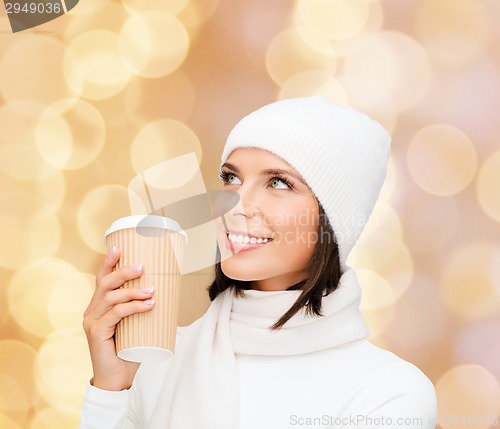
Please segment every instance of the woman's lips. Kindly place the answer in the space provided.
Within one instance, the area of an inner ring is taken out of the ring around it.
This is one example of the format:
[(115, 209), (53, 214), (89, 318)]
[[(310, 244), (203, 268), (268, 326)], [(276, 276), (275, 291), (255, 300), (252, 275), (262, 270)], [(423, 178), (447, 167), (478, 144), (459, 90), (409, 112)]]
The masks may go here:
[(240, 242), (242, 243), (237, 242), (233, 242), (229, 240), (228, 235), (226, 232), (226, 249), (239, 253), (240, 252), (244, 252), (254, 250), (262, 247), (272, 242), (272, 239), (265, 243), (257, 243), (253, 244), (249, 242), (248, 243)]

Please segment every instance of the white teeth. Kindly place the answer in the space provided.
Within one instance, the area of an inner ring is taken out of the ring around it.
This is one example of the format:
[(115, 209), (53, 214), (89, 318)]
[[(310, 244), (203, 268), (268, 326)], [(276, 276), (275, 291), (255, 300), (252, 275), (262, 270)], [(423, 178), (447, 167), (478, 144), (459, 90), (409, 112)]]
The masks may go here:
[(271, 240), (267, 238), (259, 238), (240, 235), (232, 234), (228, 234), (228, 237), (231, 242), (242, 243), (260, 244), (269, 242)]

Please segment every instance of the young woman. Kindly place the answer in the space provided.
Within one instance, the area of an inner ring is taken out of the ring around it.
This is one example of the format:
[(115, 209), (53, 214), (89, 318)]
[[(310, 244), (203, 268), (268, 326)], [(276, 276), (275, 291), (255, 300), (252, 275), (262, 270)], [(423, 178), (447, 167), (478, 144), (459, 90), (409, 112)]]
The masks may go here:
[(215, 267), (215, 280), (208, 289), (211, 305), (202, 317), (180, 331), (174, 357), (168, 362), (140, 365), (117, 359), (113, 341), (114, 326), (126, 315), (151, 310), (153, 293), (119, 287), (142, 274), (141, 266), (112, 270), (119, 258), (119, 250), (107, 257), (97, 277), (97, 288), (83, 319), (95, 372), (84, 399), (80, 428), (220, 429), (291, 428), (435, 428), (436, 400), (433, 385), (419, 369), (390, 352), (376, 347), (366, 340), (368, 331), (359, 311), (360, 289), (354, 270), (346, 265), (348, 255), (361, 233), (373, 208), (385, 177), (390, 148), (390, 136), (382, 126), (365, 115), (321, 97), (308, 97), (280, 101), (263, 107), (242, 119), (230, 133), (222, 154), (220, 175), (224, 189), (238, 193), (240, 202), (219, 220), (218, 245), (221, 258)]

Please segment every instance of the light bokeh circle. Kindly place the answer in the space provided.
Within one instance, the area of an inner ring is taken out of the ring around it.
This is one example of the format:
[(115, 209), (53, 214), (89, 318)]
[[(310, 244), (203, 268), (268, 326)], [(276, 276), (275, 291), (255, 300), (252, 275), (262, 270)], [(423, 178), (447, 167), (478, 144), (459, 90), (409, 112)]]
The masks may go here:
[(375, 272), (367, 269), (357, 269), (356, 272), (357, 277), (362, 289), (362, 294), (360, 308), (369, 310), (378, 309), (394, 305), (396, 298), (394, 292), (389, 284), (385, 279)]
[(197, 1), (189, 1), (182, 11), (178, 15), (177, 17), (188, 30), (191, 36), (198, 33), (200, 26), (210, 19), (214, 14), (219, 6), (220, 0), (204, 0), (203, 2)]
[[(104, 99), (114, 96), (122, 90), (131, 78), (132, 73), (122, 60), (118, 50), (119, 40), (117, 34), (107, 30), (94, 30), (85, 32), (71, 41), (64, 58), (64, 75), (69, 86), (78, 94), (83, 97), (95, 100)], [(83, 80), (83, 87), (78, 87)]]
[(304, 24), (309, 28), (326, 38), (338, 39), (349, 38), (360, 32), (362, 28), (366, 25), (370, 12), (370, 3), (365, 1), (325, 0), (297, 0), (296, 5), (298, 13)]
[(19, 413), (26, 412), (30, 407), (25, 393), (15, 379), (0, 372), (0, 410)]
[(93, 105), (82, 100), (73, 103), (68, 100), (61, 100), (45, 108), (41, 114), (35, 130), (35, 139), (37, 147), (44, 159), (58, 169), (76, 169), (84, 167), (96, 159), (102, 149), (105, 139), (105, 123), (100, 113)]
[(460, 67), (480, 56), (490, 35), (489, 26), (487, 21), (489, 10), (485, 2), (469, 1), (463, 1), (459, 5), (453, 0), (442, 0), (438, 2), (431, 0), (424, 0), (419, 2), (414, 21), (416, 33), (435, 62), (450, 67)]
[(187, 5), (189, 2), (189, 0), (122, 0), (122, 4), (125, 8), (130, 14), (136, 14), (141, 13), (152, 10), (156, 10), (166, 12), (175, 15), (179, 14)]
[(104, 243), (104, 235), (106, 231), (116, 219), (130, 215), (129, 195), (127, 187), (120, 185), (101, 185), (88, 192), (84, 197), (78, 209), (77, 214), (78, 230), (85, 244), (95, 251), (104, 254), (106, 250)]
[(438, 380), (435, 386), (438, 402), (438, 415), (439, 423), (444, 429), (459, 428), (487, 429), (492, 426), (493, 420), (500, 412), (500, 388), (498, 380), (486, 369), (478, 365), (467, 364), (453, 367), (447, 370)]
[(483, 55), (462, 67), (456, 67), (449, 69), (436, 66), (431, 85), (423, 98), (411, 112), (419, 118), (418, 124), (432, 124), (437, 122), (446, 123), (458, 127), (468, 135), (474, 143), (480, 157), (498, 149), (498, 141), (496, 137), (498, 127), (496, 121), (491, 119), (489, 112), (495, 112), (500, 111), (500, 65), (493, 56), (489, 55), (486, 50)]
[(369, 331), (369, 339), (372, 340), (375, 338), (383, 340), (383, 336), (385, 332), (388, 328), (395, 315), (395, 306), (391, 305), (386, 307), (370, 308), (364, 308), (360, 309), (362, 316), (366, 323), (368, 327)]
[[(55, 38), (47, 35), (35, 34), (27, 34), (10, 43), (0, 60), (0, 94), (6, 101), (23, 100), (31, 100), (46, 103), (54, 102), (58, 99), (72, 96), (80, 91), (83, 82), (74, 80), (74, 86), (70, 89), (65, 82), (62, 65), (66, 50), (65, 45)], [(72, 63), (67, 65), (71, 67)]]
[(0, 175), (0, 225), (2, 222), (17, 223), (24, 223), (24, 226), (32, 222), (39, 222), (47, 219), (55, 215), (62, 205), (65, 195), (66, 188), (65, 181), (63, 174), (59, 172), (47, 178), (36, 181), (21, 181)]
[(35, 379), (37, 391), (45, 401), (54, 406), (65, 407), (78, 411), (81, 404), (82, 394), (80, 387), (85, 385), (92, 373), (90, 358), (87, 342), (83, 330), (79, 329), (63, 329), (55, 331), (46, 337), (38, 352), (35, 365)]
[(346, 57), (342, 76), (358, 79), (364, 79), (375, 82), (378, 86), (382, 87), (393, 101), (395, 110), (399, 112), (408, 110), (416, 104), (425, 94), (429, 86), (432, 75), (432, 69), (426, 52), (419, 43), (404, 33), (392, 31), (383, 31), (364, 38), (361, 46)]
[(400, 217), (392, 205), (379, 199), (375, 205), (373, 211), (368, 220), (359, 239), (362, 243), (364, 239), (364, 235), (368, 236), (373, 233), (377, 233), (392, 237), (397, 240), (403, 240), (403, 226)]
[(500, 301), (496, 296), (490, 272), (493, 265), (498, 247), (491, 243), (479, 241), (469, 241), (450, 252), (442, 262), (442, 270), (440, 274), (441, 291), (444, 301), (453, 313), (465, 320), (478, 320), (497, 314), (500, 308)]
[[(51, 216), (39, 221), (24, 222), (10, 218), (4, 217), (0, 223), (0, 235), (4, 244), (0, 248), (0, 266), (12, 269), (18, 269), (23, 267), (31, 262), (43, 257), (47, 257), (55, 254), (60, 245), (61, 237), (61, 228), (59, 220), (56, 216)], [(18, 194), (13, 198), (19, 198)]]
[(108, 6), (113, 3), (113, 0), (94, 0), (82, 2), (68, 12), (67, 15), (76, 20), (86, 17), (91, 16), (98, 12), (101, 9)]
[(413, 137), (410, 142), (407, 153), (407, 162), (410, 173), (417, 184), (429, 193), (441, 196), (453, 195), (463, 190), (473, 179), (477, 168), (477, 158), (476, 151), (472, 142), (465, 134), (455, 127), (445, 124), (435, 124), (419, 130)]
[[(272, 38), (279, 32), (285, 28), (297, 25), (304, 25), (298, 18), (292, 24), (291, 19), (292, 15), (297, 15), (296, 8), (283, 2), (271, 2), (260, 0), (249, 2), (245, 2), (240, 11), (241, 20), (235, 20), (232, 16), (228, 14), (223, 17), (223, 25), (230, 31), (237, 32), (245, 35), (243, 39), (244, 47), (245, 60), (248, 60), (261, 71), (266, 72), (265, 59), (265, 53)], [(266, 13), (262, 13), (263, 7), (265, 7)], [(258, 31), (256, 31), (256, 25), (258, 25)], [(239, 55), (244, 54), (241, 51)]]
[(486, 214), (497, 222), (500, 222), (500, 193), (498, 184), (500, 183), (500, 149), (490, 155), (484, 162), (480, 168), (476, 183), (476, 194), (480, 206)]
[(456, 201), (453, 197), (439, 197), (423, 191), (419, 192), (414, 191), (409, 198), (405, 202), (403, 216), (405, 220), (405, 241), (413, 252), (433, 252), (444, 246), (452, 240), (458, 230), (461, 217)]
[(0, 340), (0, 382), (1, 392), (10, 392), (6, 395), (0, 394), (0, 411), (16, 412), (21, 416), (31, 407), (35, 404), (38, 399), (36, 395), (33, 380), (33, 368), (36, 357), (36, 351), (30, 346), (20, 341), (11, 339)]
[(183, 121), (188, 119), (194, 108), (197, 99), (193, 82), (180, 70), (161, 79), (145, 79), (135, 75), (124, 91), (125, 101), (124, 108), (131, 121), (141, 126), (153, 121), (167, 118), (171, 119), (175, 119)]
[(48, 301), (48, 314), (50, 322), (55, 329), (71, 328), (80, 329), (82, 325), (82, 317), (91, 299), (95, 289), (95, 276), (87, 273), (75, 272), (63, 277), (55, 284), (50, 293)]
[(39, 337), (46, 337), (53, 329), (48, 312), (48, 305), (52, 290), (59, 281), (66, 276), (75, 272), (75, 268), (70, 264), (64, 260), (52, 257), (40, 259), (23, 267), (15, 273), (8, 285), (7, 294), (8, 303), (11, 314), (16, 323), (28, 332)]
[(480, 365), (489, 371), (500, 381), (500, 359), (498, 359), (499, 345), (495, 339), (500, 338), (500, 321), (492, 319), (493, 320), (479, 320), (475, 323), (469, 324), (462, 327), (455, 337), (454, 345), (453, 362), (456, 364), (463, 364), (472, 363)]
[(398, 120), (396, 109), (393, 101), (387, 90), (376, 81), (364, 78), (357, 78), (349, 76), (341, 76), (338, 81), (346, 91), (350, 106), (364, 113), (381, 124), (390, 134), (395, 130)]
[(346, 92), (341, 83), (336, 80), (332, 75), (324, 71), (305, 71), (296, 74), (288, 79), (283, 85), (278, 95), (278, 99), (282, 99), (309, 96), (320, 95), (329, 98), (342, 105), (349, 105), (349, 99)]
[[(202, 156), (202, 150), (200, 141), (194, 131), (182, 122), (170, 119), (164, 119), (151, 122), (141, 128), (134, 139), (131, 148), (131, 157), (134, 170), (139, 173), (165, 160), (191, 152), (195, 152), (199, 162), (201, 162)], [(179, 178), (178, 185), (184, 181), (188, 181), (191, 177)], [(170, 187), (170, 184), (157, 184), (161, 187)]]
[(12, 269), (17, 269), (39, 258), (53, 255), (59, 248), (61, 240), (61, 224), (56, 214), (64, 200), (66, 187), (63, 175), (59, 170), (53, 175), (38, 181), (22, 181), (0, 174), (0, 235), (5, 245), (0, 247), (0, 266)]
[(35, 145), (35, 130), (39, 117), (45, 105), (34, 101), (23, 100), (11, 102), (0, 106), (0, 128), (2, 135), (2, 144), (0, 144), (0, 171), (10, 177), (24, 181), (37, 181), (45, 179), (58, 173), (58, 169), (48, 163), (40, 154)]
[[(348, 258), (349, 264), (357, 269), (365, 269), (373, 271), (383, 278), (391, 286), (394, 296), (394, 300), (398, 300), (405, 292), (409, 286), (412, 280), (414, 272), (413, 258), (405, 243), (398, 238), (390, 236), (375, 228), (367, 234), (363, 234), (359, 239)], [(383, 248), (383, 252), (379, 251)]]
[(67, 407), (54, 405), (55, 406), (42, 408), (36, 411), (38, 412), (30, 419), (29, 425), (25, 429), (42, 429), (65, 428), (73, 428), (77, 427), (80, 421), (80, 413), (74, 409), (71, 409)]
[[(84, 5), (78, 3), (78, 7), (73, 8), (69, 14), (75, 14), (74, 19), (68, 20), (63, 32), (64, 38), (67, 44), (75, 38), (86, 32), (105, 29), (117, 34), (120, 31), (121, 27), (129, 15), (126, 10), (120, 2), (115, 2), (111, 3), (109, 0), (105, 0), (90, 2), (87, 0)], [(88, 11), (80, 13), (85, 6), (90, 6)], [(88, 4), (93, 2), (93, 6)]]
[(148, 11), (132, 15), (124, 24), (120, 33), (119, 42), (121, 58), (134, 73), (143, 77), (155, 78), (167, 75), (175, 71), (183, 63), (189, 49), (189, 37), (185, 28), (177, 18), (169, 13), (159, 10), (148, 10)]
[(379, 33), (382, 29), (384, 25), (386, 11), (379, 0), (370, 1), (360, 0), (371, 4), (366, 24), (355, 34), (347, 38), (329, 39), (331, 40), (339, 58), (343, 58), (348, 57), (362, 47), (366, 39), (370, 36)]
[(313, 70), (320, 71), (325, 71), (333, 75), (337, 66), (337, 60), (335, 50), (329, 40), (323, 38), (305, 27), (293, 27), (284, 30), (275, 35), (269, 44), (266, 54), (266, 67), (268, 72), (271, 77), (278, 85), (282, 86), (292, 77), (301, 72)]

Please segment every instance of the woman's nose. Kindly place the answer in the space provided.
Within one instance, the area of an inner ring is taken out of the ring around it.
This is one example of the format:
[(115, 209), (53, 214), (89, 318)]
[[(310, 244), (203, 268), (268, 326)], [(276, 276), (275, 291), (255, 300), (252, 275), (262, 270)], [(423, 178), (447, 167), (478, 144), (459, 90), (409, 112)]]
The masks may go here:
[(236, 191), (239, 195), (239, 201), (237, 205), (234, 210), (235, 215), (237, 213), (243, 214), (247, 217), (252, 217), (256, 215), (260, 212), (260, 205), (256, 191), (249, 187), (242, 186)]

